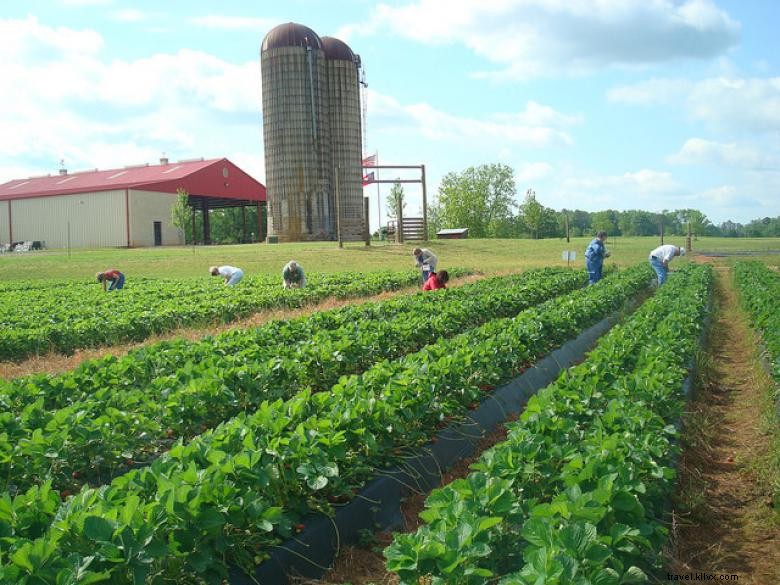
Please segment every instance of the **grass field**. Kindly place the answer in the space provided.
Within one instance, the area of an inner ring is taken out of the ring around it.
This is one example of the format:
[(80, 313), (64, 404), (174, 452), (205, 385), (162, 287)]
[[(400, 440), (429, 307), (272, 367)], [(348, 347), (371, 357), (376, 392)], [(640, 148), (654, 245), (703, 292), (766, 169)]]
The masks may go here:
[[(362, 243), (349, 243), (341, 250), (332, 242), (318, 242), (271, 245), (261, 244), (214, 246), (84, 250), (72, 250), (70, 256), (64, 249), (0, 255), (0, 280), (35, 279), (93, 279), (96, 271), (117, 268), (126, 274), (130, 285), (133, 277), (208, 277), (207, 270), (210, 265), (227, 264), (241, 267), (247, 274), (280, 273), (283, 265), (294, 258), (309, 272), (373, 271), (387, 269), (406, 269), (414, 265), (411, 253), (416, 244), (397, 245), (378, 241), (367, 247)], [(530, 240), (438, 240), (425, 244), (439, 256), (439, 270), (457, 266), (486, 273), (516, 271), (533, 267), (566, 265), (561, 252), (571, 250), (577, 253), (576, 265), (584, 265), (583, 252), (591, 238), (574, 238), (568, 244), (562, 239)], [(739, 239), (727, 238), (700, 238), (694, 242), (694, 251), (713, 252), (753, 251), (767, 253), (780, 250), (780, 238)], [(650, 250), (660, 243), (658, 237), (608, 238), (607, 245), (613, 256), (606, 262), (626, 266), (645, 260)], [(763, 260), (772, 266), (780, 264), (780, 255), (767, 255)], [(685, 245), (684, 238), (666, 237), (665, 243)]]

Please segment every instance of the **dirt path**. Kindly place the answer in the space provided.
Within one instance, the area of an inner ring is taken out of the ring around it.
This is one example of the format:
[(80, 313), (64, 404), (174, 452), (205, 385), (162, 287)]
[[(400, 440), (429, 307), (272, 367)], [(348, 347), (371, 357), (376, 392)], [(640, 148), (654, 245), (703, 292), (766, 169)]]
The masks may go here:
[(677, 495), (674, 504), (674, 522), (668, 571), (675, 574), (702, 573), (721, 575), (738, 575), (739, 582), (757, 585), (776, 585), (780, 583), (780, 514), (772, 506), (772, 481), (778, 482), (777, 469), (767, 465), (771, 455), (771, 422), (765, 415), (771, 408), (767, 395), (772, 382), (757, 362), (757, 339), (738, 303), (736, 292), (728, 270), (720, 267), (716, 269), (715, 312), (710, 344), (703, 362), (702, 377), (697, 396), (686, 415), (684, 437), (685, 450), (682, 457)]
[[(392, 543), (393, 537), (391, 531), (383, 531), (375, 534), (359, 546), (346, 546), (335, 560), (333, 568), (321, 579), (292, 579), (292, 585), (395, 585), (399, 583), (398, 576), (387, 571), (384, 565), (385, 561), (382, 550)], [(470, 472), (470, 465), (476, 461), (485, 450), (506, 439), (507, 432), (505, 424), (517, 418), (513, 416), (484, 437), (478, 442), (472, 455), (457, 462), (453, 467), (443, 474), (441, 485), (446, 485), (457, 479), (466, 477)], [(419, 493), (411, 496), (402, 503), (401, 510), (404, 526), (395, 532), (412, 533), (423, 523), (418, 515), (424, 508), (427, 493)]]

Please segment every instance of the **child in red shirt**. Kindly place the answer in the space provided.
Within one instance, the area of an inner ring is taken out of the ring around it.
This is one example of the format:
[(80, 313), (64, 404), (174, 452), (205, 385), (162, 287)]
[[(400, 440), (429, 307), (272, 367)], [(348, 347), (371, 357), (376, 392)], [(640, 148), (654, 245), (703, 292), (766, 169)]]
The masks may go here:
[(446, 284), (449, 279), (448, 271), (443, 270), (438, 273), (431, 273), (431, 274), (424, 284), (422, 291), (426, 291), (442, 289), (446, 289)]

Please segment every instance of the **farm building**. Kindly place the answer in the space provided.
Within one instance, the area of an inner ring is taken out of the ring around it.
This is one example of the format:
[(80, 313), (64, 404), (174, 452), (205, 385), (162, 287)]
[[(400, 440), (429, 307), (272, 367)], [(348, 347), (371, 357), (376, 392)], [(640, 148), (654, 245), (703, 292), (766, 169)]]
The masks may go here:
[(343, 41), (330, 37), (321, 37), (307, 26), (287, 22), (272, 29), (263, 40), (261, 51), (263, 126), (268, 204), (268, 235), (280, 241), (334, 240), (339, 230), (345, 240), (359, 240), (363, 238), (364, 212), (362, 181), (362, 133), (360, 83), (361, 59)]
[(437, 239), (466, 239), (468, 236), (468, 228), (451, 228), (449, 229), (442, 229), (437, 232)]
[[(69, 173), (64, 168), (57, 174), (13, 180), (0, 185), (0, 245), (23, 241), (43, 241), (48, 248), (140, 247), (183, 244), (183, 235), (171, 223), (171, 209), (176, 200), (177, 190), (182, 189), (189, 193), (189, 205), (202, 214), (203, 243), (210, 243), (208, 210), (230, 207), (256, 207), (260, 219), (264, 214), (266, 191), (263, 185), (225, 158), (206, 160), (184, 160), (173, 163), (162, 157), (159, 165), (146, 164), (102, 171), (97, 170)], [(258, 218), (258, 226), (251, 226), (252, 230), (264, 234), (264, 223)]]

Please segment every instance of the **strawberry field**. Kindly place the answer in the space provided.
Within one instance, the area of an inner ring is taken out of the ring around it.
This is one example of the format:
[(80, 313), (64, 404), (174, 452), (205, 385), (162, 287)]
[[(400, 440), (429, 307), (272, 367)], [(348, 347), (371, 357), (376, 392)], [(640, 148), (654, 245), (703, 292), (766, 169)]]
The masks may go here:
[[(402, 584), (521, 585), (552, 583), (615, 585), (653, 581), (664, 569), (662, 552), (670, 536), (666, 518), (677, 479), (681, 421), (694, 360), (711, 317), (713, 276), (710, 266), (683, 265), (661, 289), (648, 289), (653, 273), (645, 263), (613, 273), (589, 288), (585, 272), (555, 267), (484, 279), (457, 288), (353, 305), (191, 341), (177, 340), (149, 344), (120, 357), (107, 356), (58, 375), (39, 374), (0, 382), (0, 584), (77, 583), (225, 583), (239, 574), (250, 576), (290, 539), (306, 540), (307, 522), (360, 500), (365, 485), (438, 439), (443, 428), (453, 429), (497, 389), (605, 317), (623, 311), (622, 321), (601, 338), (588, 357), (531, 398), (519, 420), (508, 425), (508, 437), (481, 455), (467, 476), (432, 492), (426, 501), (421, 529), (396, 536), (384, 553), (387, 567)], [(734, 267), (734, 281), (777, 375), (777, 322), (778, 274), (760, 263), (742, 262)], [(304, 293), (347, 296), (406, 285), (405, 274), (387, 274), (359, 289), (348, 288), (355, 276), (333, 275)], [(259, 278), (254, 287), (283, 303), (310, 302)], [(45, 282), (34, 293), (52, 292)], [(4, 293), (22, 293), (6, 283)]]
[(736, 284), (742, 298), (742, 303), (751, 317), (753, 326), (761, 333), (770, 365), (771, 374), (776, 382), (780, 384), (780, 312), (776, 309), (780, 298), (780, 273), (771, 270), (764, 264), (757, 262), (740, 262), (735, 265), (734, 272)]
[[(262, 310), (282, 308), (295, 308), (314, 303), (330, 297), (343, 298), (366, 296), (417, 284), (420, 275), (417, 271), (313, 274), (306, 289), (282, 290), (280, 277), (265, 275), (245, 277), (238, 287), (225, 287), (220, 279), (131, 279), (123, 290), (106, 294), (97, 283), (58, 281), (12, 281), (0, 284), (0, 327), (4, 328), (0, 341), (0, 360), (15, 360), (52, 351), (70, 353), (79, 348), (95, 347), (142, 340), (177, 328), (230, 322)], [(456, 270), (453, 275), (465, 273)]]
[(668, 534), (662, 519), (674, 486), (677, 424), (684, 405), (683, 387), (707, 317), (712, 277), (709, 268), (688, 266), (622, 325), (613, 329), (582, 364), (570, 370), (531, 400), (520, 420), (510, 426), (508, 440), (485, 452), (469, 476), (432, 493), (421, 516), (427, 524), (413, 534), (399, 536), (385, 552), (390, 570), (397, 573), (402, 583), (433, 583), (527, 585), (539, 583), (589, 583), (614, 584), (646, 582), (660, 567), (660, 553)]
[(586, 288), (583, 272), (554, 268), (487, 280), (434, 294), (421, 294), (323, 312), (246, 331), (233, 331), (195, 343), (178, 341), (153, 344), (124, 356), (87, 362), (72, 372), (55, 376), (40, 375), (5, 382), (0, 389), (3, 411), (0, 420), (0, 473), (4, 490), (0, 503), (0, 549), (3, 583), (119, 582), (219, 582), (233, 565), (249, 570), (267, 557), (269, 548), (296, 533), (307, 514), (349, 500), (375, 470), (398, 460), (405, 451), (429, 440), (438, 427), (468, 411), (491, 388), (618, 307), (648, 284), (648, 267), (641, 266), (607, 278), (600, 286)]

